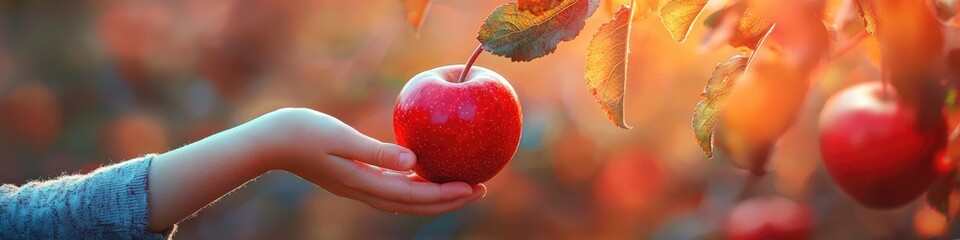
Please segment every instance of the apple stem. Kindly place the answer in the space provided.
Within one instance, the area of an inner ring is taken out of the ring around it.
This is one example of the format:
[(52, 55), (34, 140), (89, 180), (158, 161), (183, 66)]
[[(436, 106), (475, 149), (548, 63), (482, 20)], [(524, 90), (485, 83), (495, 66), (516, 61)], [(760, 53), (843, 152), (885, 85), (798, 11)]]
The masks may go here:
[(479, 56), (483, 51), (482, 45), (481, 43), (471, 55), (462, 71), (457, 83), (461, 83), (465, 81), (468, 74), (474, 63)]

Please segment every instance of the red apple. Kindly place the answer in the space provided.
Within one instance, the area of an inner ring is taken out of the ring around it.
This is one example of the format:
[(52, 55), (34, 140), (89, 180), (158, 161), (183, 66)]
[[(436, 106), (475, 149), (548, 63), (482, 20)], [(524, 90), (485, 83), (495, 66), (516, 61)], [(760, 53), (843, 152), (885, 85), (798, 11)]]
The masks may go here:
[(398, 144), (412, 150), (417, 155), (417, 163), (412, 169), (419, 175), (430, 181), (439, 183), (459, 181), (474, 184), (485, 182), (502, 170), (516, 152), (520, 139), (522, 117), (517, 95), (510, 84), (499, 74), (489, 69), (473, 66), (463, 82), (457, 82), (464, 65), (451, 65), (428, 70), (413, 77), (401, 90), (394, 109), (394, 130)]
[(938, 174), (935, 160), (940, 154), (946, 141), (945, 120), (942, 114), (940, 119), (933, 124), (922, 126), (917, 123), (918, 113), (914, 107), (903, 103), (895, 88), (888, 84), (885, 88), (879, 81), (856, 85), (838, 93), (827, 102), (823, 109), (819, 120), (820, 128), (820, 146), (824, 164), (829, 174), (844, 192), (863, 205), (877, 209), (890, 209), (902, 206), (914, 200), (924, 193), (936, 178)]
[(729, 213), (726, 224), (726, 239), (737, 240), (786, 239), (809, 239), (812, 226), (812, 217), (809, 209), (782, 197), (755, 197), (739, 203)]

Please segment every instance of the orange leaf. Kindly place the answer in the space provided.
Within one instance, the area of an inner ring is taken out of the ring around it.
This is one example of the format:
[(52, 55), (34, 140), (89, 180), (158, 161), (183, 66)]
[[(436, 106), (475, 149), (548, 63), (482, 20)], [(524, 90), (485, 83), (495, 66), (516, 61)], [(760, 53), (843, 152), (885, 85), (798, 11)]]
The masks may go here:
[(624, 122), (624, 91), (627, 69), (627, 56), (629, 49), (630, 30), (632, 25), (630, 8), (622, 6), (613, 19), (602, 25), (590, 41), (587, 51), (586, 69), (585, 76), (589, 90), (596, 99), (612, 122), (619, 127), (627, 129), (632, 128)]
[(662, 7), (660, 16), (663, 24), (674, 39), (678, 42), (683, 42), (686, 38), (693, 24), (704, 8), (708, 0), (670, 0)]
[(714, 128), (717, 122), (719, 112), (725, 107), (728, 95), (735, 85), (737, 80), (743, 73), (748, 62), (748, 58), (740, 55), (735, 55), (723, 63), (717, 64), (709, 79), (701, 95), (704, 99), (699, 102), (695, 108), (692, 123), (697, 142), (708, 157), (713, 157), (712, 143)]
[(762, 17), (753, 8), (747, 8), (744, 12), (740, 20), (737, 30), (729, 40), (729, 44), (734, 47), (746, 47), (755, 50), (760, 39), (766, 34), (773, 24), (772, 22)]
[(407, 20), (413, 27), (415, 32), (419, 33), (421, 27), (431, 4), (433, 0), (401, 0), (405, 7), (405, 11)]

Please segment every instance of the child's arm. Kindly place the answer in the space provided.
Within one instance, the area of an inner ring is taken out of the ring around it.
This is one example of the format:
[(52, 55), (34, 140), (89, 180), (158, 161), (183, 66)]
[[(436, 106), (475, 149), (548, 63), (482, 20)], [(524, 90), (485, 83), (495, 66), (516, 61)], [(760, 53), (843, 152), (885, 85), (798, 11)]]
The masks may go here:
[(89, 174), (64, 176), (52, 180), (31, 182), (21, 186), (7, 185), (0, 186), (0, 239), (167, 239), (173, 231), (158, 233), (147, 231), (147, 174), (152, 155), (99, 168)]
[(155, 157), (150, 167), (148, 176), (149, 198), (148, 230), (156, 232), (163, 231), (236, 188), (270, 170), (284, 170), (295, 174), (337, 195), (357, 200), (385, 211), (411, 213), (438, 213), (453, 210), (481, 197), (487, 192), (483, 185), (470, 186), (463, 182), (440, 184), (427, 182), (417, 176), (383, 169), (406, 171), (414, 165), (415, 157), (409, 150), (393, 144), (383, 143), (362, 134), (333, 117), (308, 109), (281, 109), (197, 142)]

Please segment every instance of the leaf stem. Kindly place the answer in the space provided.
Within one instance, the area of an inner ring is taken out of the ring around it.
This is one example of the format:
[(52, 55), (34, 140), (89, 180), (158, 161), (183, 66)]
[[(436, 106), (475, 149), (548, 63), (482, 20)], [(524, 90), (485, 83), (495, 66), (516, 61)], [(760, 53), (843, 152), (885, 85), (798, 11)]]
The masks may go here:
[(465, 66), (461, 73), (461, 74), (456, 83), (461, 83), (465, 81), (468, 74), (474, 63), (479, 56), (483, 51), (482, 44), (480, 44), (473, 53), (472, 53)]

